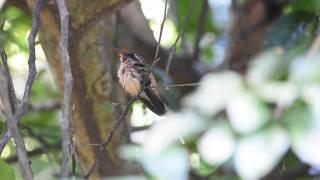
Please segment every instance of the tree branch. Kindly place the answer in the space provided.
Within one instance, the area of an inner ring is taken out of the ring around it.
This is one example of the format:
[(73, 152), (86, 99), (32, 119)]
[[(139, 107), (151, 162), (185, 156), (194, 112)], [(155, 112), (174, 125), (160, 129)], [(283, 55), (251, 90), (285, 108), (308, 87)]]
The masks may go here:
[[(28, 38), (29, 48), (29, 56), (28, 61), (29, 73), (26, 84), (24, 93), (23, 98), (19, 107), (16, 111), (13, 116), (13, 118), (16, 122), (17, 123), (20, 121), (21, 117), (28, 109), (29, 102), (31, 94), (31, 92), (34, 80), (37, 72), (35, 62), (36, 58), (35, 53), (35, 39), (40, 27), (40, 13), (42, 6), (42, 0), (36, 0), (32, 14), (32, 27)], [(8, 142), (12, 135), (10, 131), (7, 131), (0, 141), (0, 155), (3, 150), (3, 149)]]
[(108, 136), (105, 141), (101, 144), (99, 145), (100, 147), (99, 151), (96, 157), (96, 159), (94, 163), (91, 167), (88, 172), (84, 177), (86, 179), (88, 179), (93, 172), (97, 165), (98, 161), (100, 158), (103, 152), (104, 151), (105, 151), (107, 146), (111, 141), (117, 129), (121, 123), (125, 118), (125, 117), (129, 111), (130, 108), (136, 98), (137, 97), (132, 97), (128, 103), (124, 111), (121, 115), (120, 117), (110, 132)]
[(33, 178), (31, 169), (27, 155), (26, 148), (25, 148), (23, 140), (18, 128), (17, 124), (17, 120), (13, 114), (10, 103), (9, 92), (7, 88), (9, 86), (6, 77), (5, 68), (4, 68), (1, 63), (0, 70), (0, 95), (2, 107), (1, 108), (2, 113), (5, 117), (6, 118), (6, 122), (8, 126), (10, 134), (13, 136), (16, 147), (20, 168), (22, 176), (23, 177), (28, 180), (32, 180)]
[(61, 103), (59, 101), (53, 100), (49, 100), (47, 101), (42, 103), (36, 104), (30, 104), (30, 110), (33, 111), (48, 111), (55, 110), (61, 108)]
[[(12, 77), (10, 73), (9, 68), (7, 61), (7, 56), (5, 52), (4, 48), (1, 41), (0, 42), (0, 50), (2, 62), (4, 66), (4, 70), (6, 75), (5, 77), (7, 78), (8, 88), (9, 96), (10, 100), (10, 104), (12, 112), (15, 113), (17, 105), (17, 100), (13, 84), (12, 79)], [(1, 155), (1, 151), (0, 149), (0, 153)]]
[(192, 15), (195, 5), (195, 0), (191, 0), (188, 10), (188, 14), (183, 24), (182, 25), (181, 30), (178, 35), (174, 43), (170, 49), (169, 57), (168, 58), (165, 70), (166, 74), (165, 83), (167, 86), (168, 82), (169, 72), (170, 66), (173, 58), (174, 52), (175, 54), (177, 44), (182, 36), (183, 36), (187, 25)]
[[(61, 177), (65, 179), (68, 175), (69, 149), (71, 146), (71, 142), (70, 144), (71, 137), (70, 133), (72, 132), (70, 126), (72, 119), (72, 99), (73, 79), (71, 71), (69, 51), (68, 52), (69, 44), (68, 46), (69, 36), (69, 14), (64, 0), (56, 0), (59, 12), (60, 17), (61, 29), (61, 35), (60, 44), (61, 58), (63, 66), (64, 84), (64, 95), (63, 100), (62, 117), (60, 122), (62, 131), (62, 149), (63, 157), (61, 169)], [(75, 151), (70, 151), (73, 152)]]
[[(131, 97), (131, 98), (127, 104), (127, 105), (124, 111), (110, 132), (109, 135), (105, 141), (100, 145), (100, 149), (94, 163), (91, 167), (88, 172), (85, 176), (86, 179), (89, 178), (93, 171), (97, 165), (98, 159), (99, 161), (101, 154), (102, 156), (102, 152), (106, 150), (106, 146), (110, 143), (117, 129), (121, 123), (123, 121), (129, 110), (129, 109), (133, 103), (137, 98), (138, 97)], [(153, 68), (159, 60), (159, 58), (157, 58), (160, 47), (160, 43), (163, 29), (164, 27), (164, 23), (166, 19), (166, 15), (167, 7), (168, 0), (166, 0), (162, 24), (161, 23), (160, 30), (159, 41), (156, 48), (155, 57), (151, 65), (148, 70), (147, 74), (147, 78), (151, 72)], [(142, 84), (144, 84), (143, 85), (140, 92), (138, 96), (143, 92), (146, 86), (146, 80), (147, 80), (146, 78)]]
[(165, 6), (163, 15), (163, 19), (161, 24), (159, 38), (157, 44), (156, 50), (154, 58), (154, 62), (157, 58), (158, 60), (159, 49), (160, 51), (160, 46), (162, 35), (163, 30), (167, 15), (167, 8), (168, 0), (165, 1)]

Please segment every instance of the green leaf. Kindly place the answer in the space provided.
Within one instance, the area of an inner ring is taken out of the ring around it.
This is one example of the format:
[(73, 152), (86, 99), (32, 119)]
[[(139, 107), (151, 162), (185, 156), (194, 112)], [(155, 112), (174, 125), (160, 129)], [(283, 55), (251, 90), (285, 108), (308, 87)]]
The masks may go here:
[(248, 134), (254, 132), (258, 129), (262, 127), (264, 125), (269, 121), (271, 117), (270, 116), (271, 113), (263, 102), (262, 102), (257, 98), (248, 92), (239, 92), (239, 94), (230, 100), (226, 108), (227, 114), (229, 118), (230, 122), (232, 126), (238, 133), (243, 134)]
[(153, 155), (155, 154), (146, 154), (146, 156), (141, 159), (143, 165), (146, 170), (151, 174), (157, 178), (155, 179), (169, 179), (182, 180), (187, 179), (188, 175), (189, 167), (188, 153), (186, 149), (180, 148), (171, 148), (164, 151), (159, 154)]
[[(296, 106), (286, 112), (283, 118), (289, 131), (289, 136), (292, 142), (292, 149), (294, 153), (298, 156), (300, 160), (312, 166), (320, 167), (320, 158), (319, 154), (320, 150), (320, 123), (319, 119), (318, 114), (313, 114), (312, 108), (303, 103), (297, 103)], [(319, 110), (319, 103), (317, 107)], [(314, 95), (313, 98), (317, 98)]]
[(206, 127), (205, 123), (198, 114), (190, 111), (183, 111), (178, 113), (172, 114), (169, 113), (164, 119), (155, 123), (152, 127), (148, 134), (148, 136), (143, 145), (145, 150), (150, 153), (158, 153), (168, 148), (176, 142), (187, 140), (197, 134), (204, 130)]
[[(186, 39), (192, 44), (194, 44), (196, 37), (197, 31), (199, 27), (199, 17), (202, 10), (202, 2), (204, 1), (195, 0), (192, 16), (190, 18), (185, 29)], [(177, 16), (177, 23), (176, 21), (178, 33), (179, 32), (180, 32), (184, 22), (185, 22), (186, 17), (188, 16), (190, 3), (193, 1), (191, 0), (176, 0), (175, 3), (176, 10)], [(211, 15), (210, 6), (208, 9), (206, 20), (201, 20), (206, 22), (205, 23), (204, 32), (211, 32), (215, 34), (219, 33), (218, 32), (217, 28), (215, 25)]]
[(305, 12), (317, 14), (320, 13), (320, 1), (318, 0), (295, 0), (291, 5), (292, 11), (297, 12)]
[(235, 168), (238, 174), (244, 179), (259, 179), (271, 171), (278, 163), (282, 157), (287, 151), (289, 147), (289, 140), (286, 133), (282, 128), (274, 126), (251, 136), (245, 137), (240, 139), (238, 146), (234, 155), (234, 160)]
[(227, 72), (209, 74), (203, 77), (200, 85), (197, 90), (190, 95), (184, 99), (184, 104), (189, 107), (191, 107), (208, 116), (214, 115), (225, 108), (229, 100), (236, 96), (240, 92), (242, 91), (243, 87), (242, 77), (238, 74), (230, 71), (225, 71)]
[(206, 132), (205, 133), (198, 142), (198, 149), (201, 156), (204, 160), (207, 163), (211, 165), (216, 165), (216, 166), (220, 165), (230, 158), (234, 151), (236, 143), (232, 133), (231, 129), (226, 122), (226, 120), (221, 120), (220, 123), (216, 124)]
[[(202, 1), (200, 1), (196, 0), (195, 3), (194, 10), (187, 27), (187, 32), (194, 32), (198, 29), (199, 21), (199, 16), (202, 9)], [(179, 25), (178, 30), (180, 31), (181, 26), (179, 26), (183, 23), (189, 12), (189, 6), (192, 0), (177, 0), (176, 3), (177, 10), (178, 16), (178, 23)], [(205, 30), (207, 32), (212, 32), (216, 31), (216, 29), (213, 24), (212, 21), (210, 13), (210, 9), (207, 11), (209, 11), (207, 16)]]
[(284, 49), (280, 48), (276, 48), (269, 50), (262, 53), (256, 58), (254, 60), (251, 64), (247, 74), (247, 78), (249, 82), (249, 84), (254, 86), (263, 84), (264, 83), (273, 80), (283, 80), (287, 79), (287, 74), (289, 61), (288, 60), (284, 58)]
[(150, 175), (156, 179), (169, 179), (182, 180), (187, 179), (188, 175), (189, 168), (189, 164), (188, 153), (186, 149), (179, 147), (171, 147), (164, 150), (160, 152), (151, 152), (136, 145), (125, 145), (120, 150), (120, 154), (123, 158), (128, 159), (134, 159), (138, 161), (148, 173)]
[(256, 95), (260, 98), (269, 103), (271, 103), (287, 107), (293, 104), (294, 102), (298, 97), (298, 89), (294, 83), (290, 82), (270, 81), (271, 82), (266, 82), (260, 85), (252, 87), (253, 90)]
[(304, 56), (296, 58), (291, 64), (290, 68), (290, 72), (289, 76), (290, 80), (300, 85), (303, 84), (312, 84), (318, 82), (320, 82), (320, 70), (319, 72), (320, 66), (320, 59), (319, 61), (320, 56), (318, 55), (316, 56), (315, 56), (307, 58)]
[(15, 180), (15, 176), (13, 168), (11, 166), (1, 159), (0, 160), (0, 179), (3, 180)]
[[(318, 20), (312, 16), (305, 14), (301, 14), (294, 13), (296, 14), (290, 14), (284, 15), (277, 19), (275, 21), (272, 25), (267, 31), (264, 38), (264, 48), (282, 47), (286, 50), (293, 50), (298, 51), (296, 50), (308, 48), (309, 47), (305, 45), (307, 41), (308, 46), (310, 43), (309, 39), (312, 40), (313, 38), (313, 28), (312, 24)], [(296, 49), (292, 49), (295, 47), (300, 47)]]

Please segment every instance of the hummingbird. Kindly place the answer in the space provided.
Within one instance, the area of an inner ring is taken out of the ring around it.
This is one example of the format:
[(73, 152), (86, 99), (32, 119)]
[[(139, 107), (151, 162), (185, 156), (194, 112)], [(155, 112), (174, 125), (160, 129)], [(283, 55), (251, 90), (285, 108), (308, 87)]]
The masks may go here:
[(136, 97), (142, 101), (146, 107), (148, 107), (151, 111), (160, 116), (164, 115), (166, 111), (166, 107), (164, 103), (161, 99), (157, 90), (157, 84), (153, 74), (148, 72), (148, 67), (144, 60), (142, 56), (141, 56), (136, 53), (126, 53), (119, 49), (113, 49), (116, 51), (119, 57), (120, 63), (119, 70), (118, 68), (117, 75), (120, 83), (126, 92), (132, 96)]

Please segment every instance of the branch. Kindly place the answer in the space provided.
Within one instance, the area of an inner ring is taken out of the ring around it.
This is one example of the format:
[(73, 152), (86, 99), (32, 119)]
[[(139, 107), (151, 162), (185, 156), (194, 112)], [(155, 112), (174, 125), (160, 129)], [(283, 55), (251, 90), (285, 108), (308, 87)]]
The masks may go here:
[[(72, 98), (73, 80), (70, 63), (70, 58), (68, 50), (69, 46), (68, 47), (69, 35), (69, 14), (64, 0), (56, 0), (59, 12), (60, 17), (61, 29), (60, 49), (61, 53), (61, 58), (63, 66), (64, 84), (64, 95), (63, 99), (62, 118), (60, 123), (62, 130), (62, 149), (63, 157), (61, 169), (61, 177), (65, 179), (68, 175), (69, 150), (69, 147), (71, 147), (71, 142), (70, 144), (71, 137), (70, 133), (72, 132), (70, 126), (71, 121), (72, 123)], [(73, 152), (75, 151), (70, 151)]]
[(154, 60), (158, 59), (159, 49), (160, 51), (160, 46), (162, 35), (163, 30), (165, 22), (167, 15), (167, 8), (168, 0), (166, 0), (165, 5), (164, 11), (163, 18), (160, 29), (160, 32), (156, 48), (155, 57), (154, 55)]
[(33, 111), (49, 111), (59, 109), (61, 108), (61, 103), (59, 101), (53, 100), (49, 100), (47, 101), (42, 103), (36, 104), (30, 104), (30, 110)]
[[(5, 73), (7, 80), (6, 80), (8, 84), (8, 89), (10, 101), (10, 106), (13, 113), (15, 113), (17, 105), (17, 100), (13, 84), (12, 79), (12, 77), (10, 73), (9, 68), (7, 61), (7, 56), (5, 52), (4, 48), (1, 41), (0, 42), (0, 49), (1, 57), (4, 68)], [(1, 155), (1, 151), (0, 149), (0, 153)]]
[(108, 136), (105, 141), (101, 144), (99, 145), (100, 147), (99, 151), (97, 155), (96, 159), (94, 163), (91, 167), (88, 172), (84, 177), (86, 179), (88, 179), (92, 173), (95, 168), (96, 168), (98, 161), (99, 160), (101, 155), (102, 155), (103, 151), (105, 151), (107, 146), (111, 141), (117, 129), (121, 123), (123, 121), (129, 110), (129, 109), (133, 103), (136, 98), (137, 97), (132, 97), (128, 103), (124, 111), (121, 115), (120, 117), (110, 132)]
[[(11, 112), (15, 112), (17, 104), (16, 101), (16, 97), (13, 84), (12, 81), (11, 75), (9, 69), (9, 67), (7, 63), (7, 56), (4, 49), (1, 40), (0, 42), (0, 46), (1, 60), (0, 65), (2, 69), (3, 66), (3, 71), (4, 75), (3, 78), (6, 78), (6, 82), (8, 83), (7, 90), (9, 93), (9, 103), (10, 103), (9, 107), (11, 107)], [(0, 154), (1, 156), (2, 152), (10, 138), (11, 138), (11, 134), (7, 133), (5, 133), (4, 137), (3, 135), (0, 141)], [(1, 102), (1, 99), (0, 101)], [(0, 104), (1, 106), (1, 103)]]
[(33, 180), (31, 168), (29, 162), (29, 161), (22, 137), (20, 133), (17, 125), (17, 121), (14, 116), (10, 104), (9, 92), (7, 88), (8, 87), (8, 83), (6, 79), (6, 75), (4, 66), (0, 65), (0, 96), (2, 105), (1, 110), (3, 115), (5, 116), (7, 125), (8, 125), (9, 131), (12, 135), (14, 139), (14, 141), (16, 145), (16, 149), (18, 157), (21, 172), (22, 176), (23, 177), (28, 180)]
[[(144, 90), (146, 87), (147, 78), (145, 79), (144, 79), (140, 93), (136, 96), (131, 98), (127, 104), (127, 105), (124, 111), (110, 132), (107, 138), (100, 146), (100, 148), (95, 161), (84, 178), (87, 179), (89, 178), (93, 171), (96, 167), (99, 159), (103, 152), (104, 151), (105, 151), (107, 146), (111, 141), (117, 129), (121, 123), (123, 121), (129, 110), (129, 109), (133, 103), (137, 98)], [(160, 46), (161, 37), (162, 33), (160, 33), (159, 37), (159, 41), (157, 45), (157, 49), (155, 55), (155, 57), (151, 65), (148, 70), (146, 78), (147, 77), (149, 77), (150, 73), (151, 73), (153, 68), (160, 59), (158, 58), (157, 58)], [(164, 23), (166, 19), (166, 12), (168, 0), (166, 0), (165, 8), (164, 13), (163, 21), (160, 28), (160, 32), (162, 32), (164, 27)]]
[(130, 127), (130, 131), (131, 133), (134, 132), (147, 130), (151, 128), (153, 126), (151, 125), (146, 125), (144, 126)]
[[(36, 0), (32, 14), (32, 27), (28, 38), (29, 48), (29, 56), (28, 61), (29, 73), (26, 84), (24, 93), (23, 98), (19, 107), (16, 111), (13, 116), (13, 119), (17, 122), (15, 123), (19, 123), (20, 120), (22, 115), (28, 110), (29, 100), (30, 100), (31, 92), (34, 80), (37, 72), (35, 62), (36, 58), (35, 53), (35, 39), (40, 27), (40, 13), (42, 6), (42, 0)], [(0, 141), (0, 155), (3, 150), (4, 147), (8, 142), (12, 135), (10, 131), (7, 131), (3, 137)]]
[[(170, 51), (168, 59), (165, 70), (166, 74), (166, 77), (168, 77), (169, 73), (170, 66), (173, 58), (174, 52), (175, 54), (177, 44), (180, 39), (184, 34), (186, 26), (190, 19), (194, 9), (195, 5), (195, 0), (191, 0), (191, 2), (188, 9), (188, 14), (183, 24), (182, 25), (181, 30), (178, 35), (173, 45), (170, 49)], [(168, 78), (165, 79), (165, 84), (168, 84)]]
[[(42, 155), (47, 152), (41, 147), (40, 147), (38, 148), (37, 148), (33, 150), (27, 152), (28, 157), (32, 157)], [(5, 159), (4, 160), (8, 163), (13, 163), (17, 161), (18, 159), (19, 158), (15, 155), (9, 157)], [(51, 146), (53, 147), (49, 147), (52, 148), (59, 149), (56, 147), (58, 146)]]
[(197, 86), (201, 84), (199, 83), (185, 83), (183, 84), (177, 84), (165, 85), (166, 89), (170, 88), (171, 87), (184, 87), (193, 86)]

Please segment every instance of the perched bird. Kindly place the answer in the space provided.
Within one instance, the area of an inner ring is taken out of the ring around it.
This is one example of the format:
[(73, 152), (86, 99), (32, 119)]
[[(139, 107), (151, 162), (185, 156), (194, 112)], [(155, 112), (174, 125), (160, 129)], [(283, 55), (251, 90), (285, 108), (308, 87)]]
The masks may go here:
[(114, 49), (117, 53), (119, 55), (120, 65), (117, 73), (120, 83), (127, 93), (128, 92), (131, 96), (136, 96), (152, 111), (159, 116), (163, 115), (166, 111), (166, 107), (160, 97), (156, 89), (157, 85), (154, 77), (152, 73), (148, 73), (148, 68), (144, 61), (142, 57), (135, 53), (126, 53), (118, 49)]

